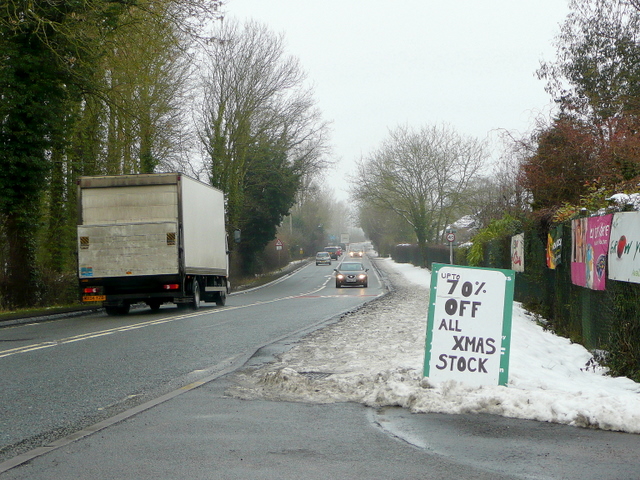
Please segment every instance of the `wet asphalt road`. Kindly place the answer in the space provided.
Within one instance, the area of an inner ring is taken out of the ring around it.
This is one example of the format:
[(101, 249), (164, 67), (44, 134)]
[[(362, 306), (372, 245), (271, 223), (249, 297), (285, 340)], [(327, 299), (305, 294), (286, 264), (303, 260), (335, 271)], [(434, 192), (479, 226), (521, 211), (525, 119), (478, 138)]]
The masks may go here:
[(43, 445), (205, 377), (251, 356), (260, 348), (282, 338), (294, 339), (381, 295), (385, 290), (374, 274), (368, 289), (336, 289), (333, 283), (332, 267), (310, 264), (265, 287), (230, 296), (225, 308), (205, 303), (199, 311), (180, 311), (174, 306), (165, 306), (156, 314), (145, 308), (137, 309), (127, 316), (109, 317), (104, 312), (83, 316), (0, 328), (0, 461), (34, 447)]

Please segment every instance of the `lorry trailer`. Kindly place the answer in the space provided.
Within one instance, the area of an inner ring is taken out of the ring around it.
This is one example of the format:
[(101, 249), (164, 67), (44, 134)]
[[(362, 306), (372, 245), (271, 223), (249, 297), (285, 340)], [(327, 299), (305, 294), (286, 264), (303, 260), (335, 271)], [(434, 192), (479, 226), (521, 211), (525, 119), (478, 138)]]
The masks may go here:
[(223, 306), (230, 289), (228, 253), (223, 192), (181, 173), (148, 174), (80, 177), (78, 181), (78, 273), (82, 302), (101, 302), (110, 316), (128, 314), (131, 305), (144, 302), (154, 311), (166, 302), (198, 309), (202, 300)]

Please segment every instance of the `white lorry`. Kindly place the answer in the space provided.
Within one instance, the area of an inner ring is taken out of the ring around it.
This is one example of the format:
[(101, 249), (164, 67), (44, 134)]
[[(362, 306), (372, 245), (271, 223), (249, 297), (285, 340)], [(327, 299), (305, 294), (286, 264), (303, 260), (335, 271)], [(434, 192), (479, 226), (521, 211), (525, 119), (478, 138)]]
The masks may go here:
[(224, 306), (230, 286), (228, 276), (229, 266), (223, 192), (182, 174), (173, 173), (82, 177), (78, 180), (78, 271), (82, 302), (101, 302), (109, 315), (127, 314), (132, 304), (144, 302), (156, 311), (164, 303), (169, 302), (198, 309), (201, 299)]

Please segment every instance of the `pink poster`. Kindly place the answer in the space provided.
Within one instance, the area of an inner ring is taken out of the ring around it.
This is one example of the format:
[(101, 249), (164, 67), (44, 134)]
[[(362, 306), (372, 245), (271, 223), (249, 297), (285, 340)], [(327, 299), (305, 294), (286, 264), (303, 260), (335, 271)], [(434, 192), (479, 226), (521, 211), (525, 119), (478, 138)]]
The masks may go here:
[(571, 275), (573, 284), (596, 290), (605, 290), (607, 256), (611, 223), (613, 215), (607, 215), (572, 220), (572, 252)]

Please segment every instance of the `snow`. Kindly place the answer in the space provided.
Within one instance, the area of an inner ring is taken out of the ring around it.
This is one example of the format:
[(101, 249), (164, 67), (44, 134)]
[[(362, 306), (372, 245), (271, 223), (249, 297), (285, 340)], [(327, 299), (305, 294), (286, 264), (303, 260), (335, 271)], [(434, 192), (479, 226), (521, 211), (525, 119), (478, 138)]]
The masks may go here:
[(465, 215), (450, 225), (451, 228), (471, 228), (475, 227), (476, 223), (476, 219), (473, 216), (469, 215)]
[(629, 194), (621, 193), (617, 193), (608, 198), (607, 200), (614, 202), (618, 207), (622, 207), (626, 205), (632, 205), (634, 210), (640, 210), (640, 194), (636, 193)]
[(378, 266), (396, 286), (393, 292), (344, 316), (337, 322), (311, 334), (280, 355), (275, 362), (248, 369), (238, 374), (227, 393), (238, 397), (318, 403), (357, 402), (373, 407), (400, 406), (416, 413), (434, 412), (454, 414), (483, 413), (608, 430), (640, 433), (640, 385), (625, 377), (613, 378), (596, 363), (590, 352), (583, 347), (544, 329), (541, 322), (514, 301), (509, 378), (507, 386), (472, 387), (456, 381), (435, 382), (422, 376), (429, 289), (431, 275), (429, 271), (406, 264), (398, 264), (389, 259), (376, 259)]

